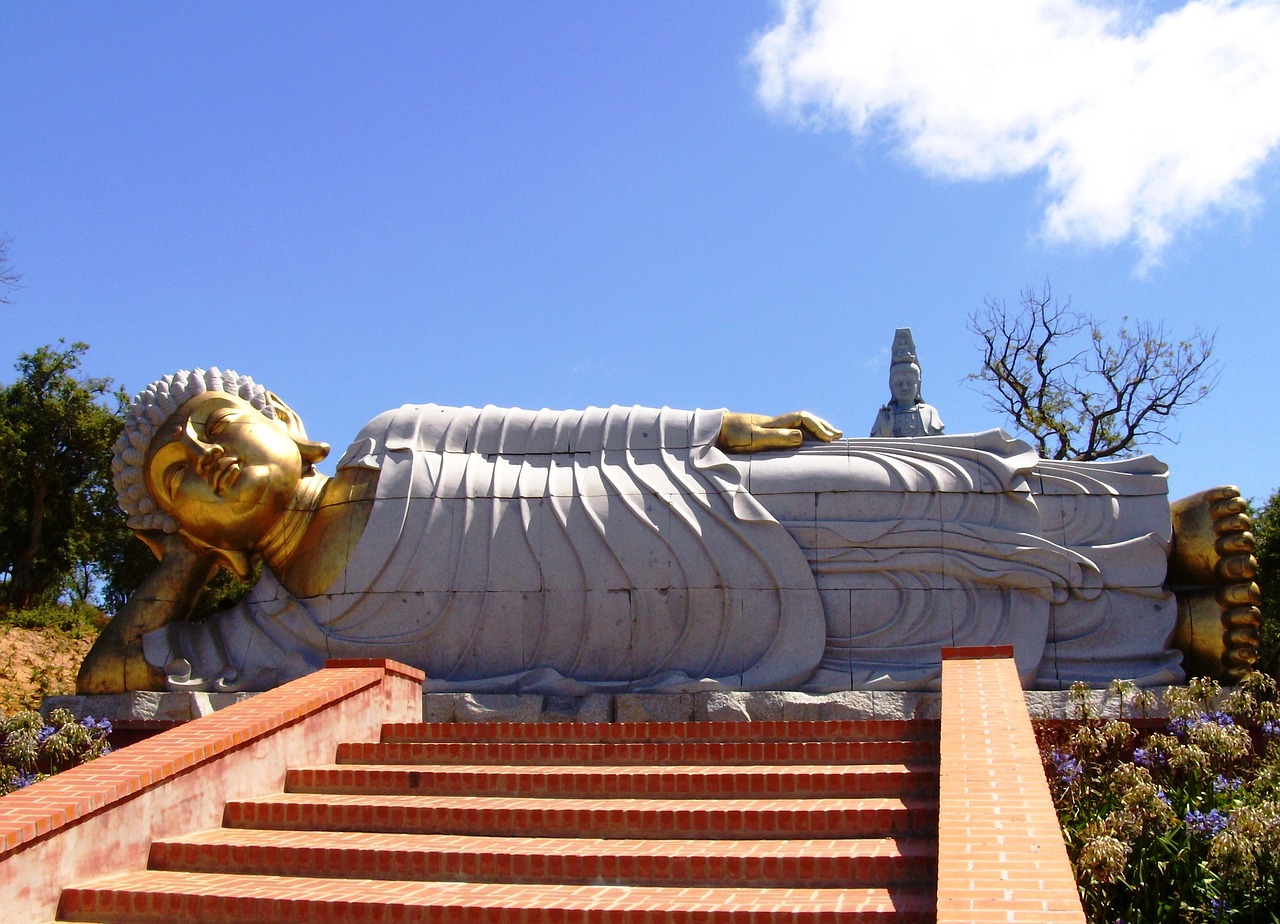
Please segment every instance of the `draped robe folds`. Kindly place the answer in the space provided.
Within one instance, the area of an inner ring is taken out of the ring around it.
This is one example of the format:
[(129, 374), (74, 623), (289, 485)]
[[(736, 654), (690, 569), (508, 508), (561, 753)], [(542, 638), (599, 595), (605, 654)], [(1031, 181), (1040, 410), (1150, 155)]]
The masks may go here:
[(213, 617), (215, 625), (175, 625), (167, 635), (171, 650), (155, 660), (180, 655), (191, 663), (194, 678), (169, 684), (221, 689), (262, 689), (300, 675), (335, 657), (388, 657), (423, 668), (429, 689), (522, 690), (568, 693), (610, 689), (793, 688), (810, 674), (822, 654), (826, 625), (811, 571), (789, 534), (742, 489), (737, 470), (714, 445), (724, 412), (613, 407), (564, 412), (427, 406), (406, 406), (371, 420), (338, 464), (379, 470), (375, 507), (343, 574), (323, 596), (296, 600), (267, 572), (242, 605)]
[(813, 693), (855, 689), (932, 689), (940, 683), (940, 647), (1012, 644), (1023, 686), (1059, 690), (1078, 680), (1100, 687), (1119, 677), (1147, 686), (1182, 682), (1181, 655), (1168, 647), (1177, 617), (1176, 599), (1164, 586), (1171, 531), (1164, 464), (1149, 456), (1102, 463), (1058, 462), (1040, 459), (1028, 445), (997, 431), (913, 439), (853, 439), (807, 446), (792, 454), (772, 453), (734, 459), (752, 495), (788, 529), (804, 552), (822, 596), (828, 635), (823, 661), (803, 687)]
[[(1046, 473), (1030, 448), (999, 433), (911, 440), (848, 440), (732, 459), (714, 446), (724, 412), (617, 407), (562, 411), (408, 405), (370, 421), (338, 463), (379, 472), (373, 512), (342, 573), (325, 594), (294, 598), (267, 569), (245, 601), (200, 623), (174, 623), (143, 638), (147, 661), (168, 671), (170, 689), (263, 690), (317, 669), (327, 658), (389, 657), (424, 669), (427, 690), (556, 693), (770, 689), (928, 688), (937, 684), (940, 646), (1013, 643), (1024, 684), (1060, 685), (1063, 665), (1096, 683), (1122, 676), (1176, 680), (1178, 656), (1163, 647), (1172, 628), (1171, 603), (1161, 586), (1168, 528), (1159, 536), (1159, 515), (1130, 508), (1163, 497), (1163, 467), (1153, 461), (1073, 475), (1070, 465)], [(1114, 601), (1108, 569), (1095, 564), (1094, 546), (1119, 549), (1124, 582), (1139, 577), (1138, 603)], [(1140, 643), (1119, 624), (1137, 616)], [(1124, 668), (1099, 680), (1089, 672)]]

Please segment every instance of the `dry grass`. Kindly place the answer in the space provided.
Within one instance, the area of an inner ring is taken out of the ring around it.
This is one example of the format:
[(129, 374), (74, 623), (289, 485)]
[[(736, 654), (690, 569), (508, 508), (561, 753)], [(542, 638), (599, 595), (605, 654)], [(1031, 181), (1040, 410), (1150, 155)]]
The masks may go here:
[(89, 636), (76, 638), (54, 629), (26, 629), (0, 625), (0, 712), (6, 713), (25, 708), (37, 708), (43, 696), (75, 693), (75, 673), (94, 639)]

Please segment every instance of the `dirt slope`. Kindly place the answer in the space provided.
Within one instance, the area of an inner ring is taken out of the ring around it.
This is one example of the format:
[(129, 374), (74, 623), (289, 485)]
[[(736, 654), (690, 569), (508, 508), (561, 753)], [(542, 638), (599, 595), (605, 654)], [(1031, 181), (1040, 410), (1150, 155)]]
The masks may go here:
[(93, 641), (92, 637), (73, 638), (56, 630), (19, 628), (4, 626), (0, 628), (0, 712), (11, 712), (17, 709), (37, 707), (43, 696), (74, 693), (76, 672), (82, 659)]

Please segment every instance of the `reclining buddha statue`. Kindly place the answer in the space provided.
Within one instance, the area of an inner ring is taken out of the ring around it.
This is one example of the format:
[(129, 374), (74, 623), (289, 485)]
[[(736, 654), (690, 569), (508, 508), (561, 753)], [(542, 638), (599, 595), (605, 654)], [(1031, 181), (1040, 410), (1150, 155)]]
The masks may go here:
[[(1236, 677), (1256, 659), (1257, 615), (1251, 542), (1238, 491), (1221, 487), (1169, 506), (1163, 465), (1148, 456), (1111, 463), (1051, 463), (999, 430), (969, 435), (851, 439), (807, 411), (773, 416), (619, 406), (565, 411), (407, 405), (370, 420), (342, 455), (331, 478), (315, 469), (329, 448), (310, 439), (290, 406), (246, 376), (214, 368), (165, 376), (135, 398), (115, 450), (114, 480), (131, 527), (159, 558), (156, 568), (109, 623), (83, 663), (77, 683), (82, 694), (152, 689), (263, 690), (313, 671), (329, 658), (388, 657), (425, 670), (427, 690), (565, 693), (718, 689), (931, 689), (938, 685), (943, 646), (1011, 644), (1024, 686), (1046, 688), (1127, 678), (1146, 685), (1180, 681), (1185, 670)], [(191, 618), (196, 597), (220, 567), (246, 577), (261, 562), (261, 577), (242, 601), (199, 622)]]

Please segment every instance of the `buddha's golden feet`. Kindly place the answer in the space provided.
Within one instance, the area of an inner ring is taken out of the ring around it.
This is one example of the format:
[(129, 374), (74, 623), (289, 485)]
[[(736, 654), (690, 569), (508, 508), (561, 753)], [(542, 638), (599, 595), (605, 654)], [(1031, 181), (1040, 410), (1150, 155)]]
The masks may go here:
[(1184, 654), (1184, 664), (1189, 675), (1209, 676), (1232, 684), (1252, 669), (1258, 658), (1261, 592), (1254, 581), (1258, 564), (1253, 555), (1255, 545), (1246, 503), (1235, 486), (1219, 486), (1172, 503), (1173, 538), (1168, 571), (1169, 585), (1178, 598), (1178, 622), (1173, 642)]

